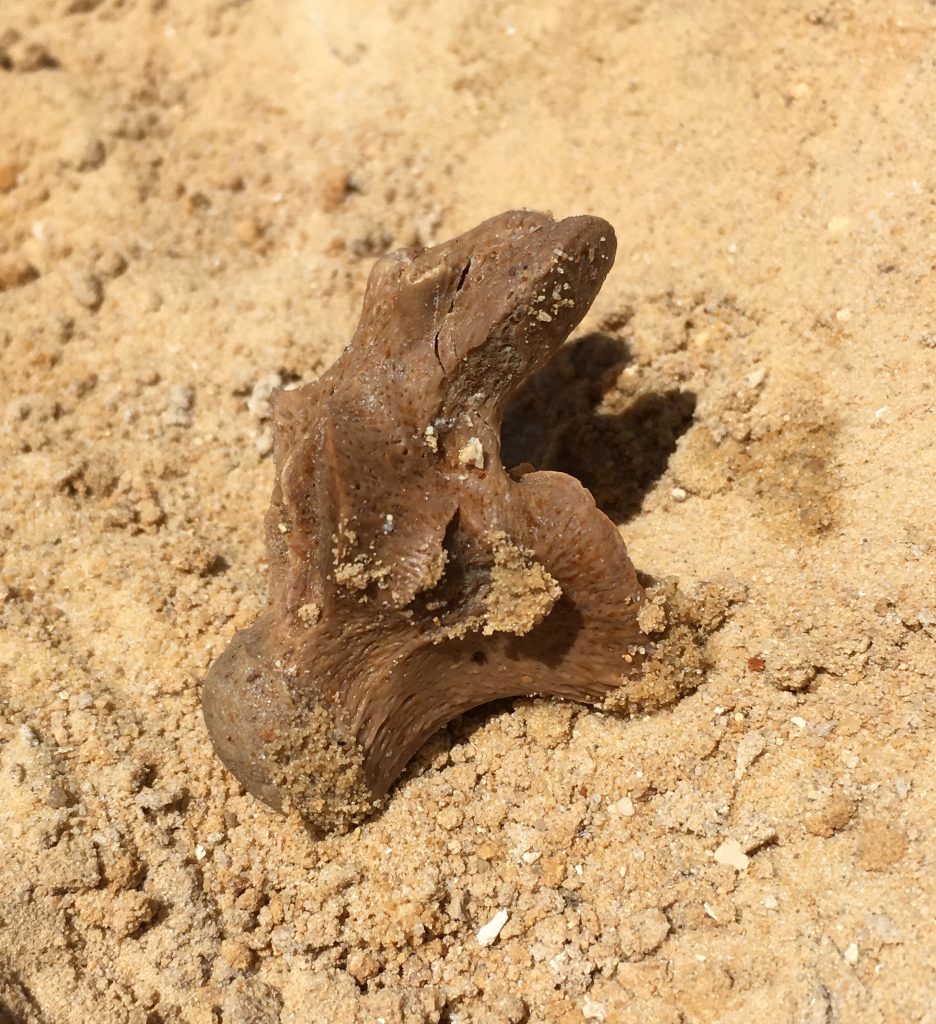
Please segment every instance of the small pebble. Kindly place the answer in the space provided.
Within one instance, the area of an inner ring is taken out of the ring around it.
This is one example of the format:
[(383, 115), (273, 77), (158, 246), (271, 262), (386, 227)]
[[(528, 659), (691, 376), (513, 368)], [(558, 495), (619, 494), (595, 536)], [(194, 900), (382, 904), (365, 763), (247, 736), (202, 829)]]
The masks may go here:
[(674, 487), (671, 491), (671, 496), (674, 501), (681, 502), (685, 501), (688, 496), (687, 491), (681, 487)]
[(843, 957), (846, 962), (847, 963), (853, 966), (857, 964), (859, 957), (859, 949), (857, 943), (850, 943), (843, 952)]
[(496, 940), (509, 918), (509, 914), (507, 910), (502, 908), (495, 914), (493, 918), (480, 928), (476, 935), (477, 941), (483, 948), (492, 945)]
[(738, 871), (746, 870), (750, 859), (744, 851), (741, 845), (736, 839), (728, 838), (714, 852), (714, 858), (717, 863), (732, 867)]

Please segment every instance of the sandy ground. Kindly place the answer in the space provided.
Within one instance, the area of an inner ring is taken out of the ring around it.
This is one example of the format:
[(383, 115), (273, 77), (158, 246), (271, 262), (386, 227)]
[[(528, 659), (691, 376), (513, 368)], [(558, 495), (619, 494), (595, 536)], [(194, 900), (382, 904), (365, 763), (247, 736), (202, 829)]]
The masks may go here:
[[(936, 1022), (936, 766), (934, 760), (936, 225), (936, 8), (930, 3), (577, 2), (200, 0), (3, 0), (0, 10), (0, 554), (0, 1020), (5, 1024), (272, 1024), (276, 1022), (507, 1023)], [(713, 666), (693, 695), (642, 719), (528, 700), (484, 710), (450, 726), (409, 767), (384, 814), (350, 835), (319, 842), (243, 794), (212, 753), (198, 704), (205, 668), (265, 602), (262, 520), (272, 481), (267, 391), (272, 382), (314, 379), (350, 338), (371, 260), (393, 246), (442, 240), (512, 206), (602, 214), (618, 229), (619, 260), (557, 374), (540, 383), (512, 445), (582, 477), (617, 523), (641, 572), (732, 595), (707, 647)], [(477, 934), (502, 909), (507, 922), (489, 946)]]

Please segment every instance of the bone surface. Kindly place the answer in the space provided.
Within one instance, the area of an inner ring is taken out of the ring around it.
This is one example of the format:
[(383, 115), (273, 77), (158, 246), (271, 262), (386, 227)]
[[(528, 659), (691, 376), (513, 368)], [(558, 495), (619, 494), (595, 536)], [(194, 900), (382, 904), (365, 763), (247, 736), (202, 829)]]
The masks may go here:
[(237, 634), (207, 674), (202, 697), (205, 718), (216, 752), (249, 792), (277, 809), (293, 808), (323, 832), (350, 827), (378, 805), (420, 745), (455, 716), (494, 699), (535, 694), (597, 703), (639, 672), (645, 647), (636, 619), (644, 596), (618, 531), (575, 478), (522, 466), (509, 473), (500, 461), (500, 423), (509, 398), (548, 361), (586, 313), (614, 262), (614, 229), (600, 218), (582, 216), (556, 221), (542, 213), (513, 210), (435, 248), (399, 250), (382, 257), (371, 271), (358, 330), (339, 360), (316, 382), (274, 395), (275, 485), (266, 524), (269, 565), (269, 606), (253, 626)]

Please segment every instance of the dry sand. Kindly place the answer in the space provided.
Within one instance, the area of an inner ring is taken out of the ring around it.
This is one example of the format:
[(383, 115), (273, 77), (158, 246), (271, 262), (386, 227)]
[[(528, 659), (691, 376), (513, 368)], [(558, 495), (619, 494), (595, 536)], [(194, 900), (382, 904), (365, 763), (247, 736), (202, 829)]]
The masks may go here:
[[(931, 3), (578, 2), (199, 0), (2, 0), (0, 7), (0, 467), (0, 1022), (151, 1024), (640, 1022), (931, 1022), (936, 1020), (936, 772), (934, 762), (936, 227), (936, 7)], [(529, 700), (485, 710), (453, 725), (412, 763), (384, 814), (352, 834), (319, 843), (243, 794), (212, 753), (199, 710), (199, 684), (210, 661), (265, 602), (261, 521), (272, 479), (265, 394), (272, 381), (313, 379), (350, 338), (371, 259), (392, 246), (443, 239), (513, 205), (606, 216), (619, 232), (619, 261), (556, 375), (541, 381), (511, 443), (582, 477), (617, 522), (641, 571), (732, 596), (729, 619), (707, 639), (713, 667), (692, 696), (642, 719)]]

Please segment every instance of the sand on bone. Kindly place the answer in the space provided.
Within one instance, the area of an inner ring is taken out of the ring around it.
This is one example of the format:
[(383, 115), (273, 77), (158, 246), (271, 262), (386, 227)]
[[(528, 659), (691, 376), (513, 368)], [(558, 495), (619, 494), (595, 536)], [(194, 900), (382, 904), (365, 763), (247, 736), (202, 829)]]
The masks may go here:
[[(416, 1022), (927, 1020), (936, 961), (932, 767), (934, 642), (933, 381), (936, 293), (931, 250), (934, 7), (917, 4), (615, 4), (388, 3), (44, 2), (5, 0), (0, 13), (0, 346), (3, 358), (0, 519), (0, 1020), (51, 1022), (306, 1020)], [(536, 383), (516, 424), (520, 460), (577, 474), (618, 521), (639, 569), (698, 592), (710, 666), (695, 694), (639, 719), (529, 700), (470, 715), (424, 749), (381, 816), (351, 835), (321, 843), (243, 795), (213, 755), (199, 717), (197, 682), (236, 629), (251, 623), (264, 601), (262, 521), (272, 478), (264, 380), (311, 380), (348, 342), (371, 259), (393, 247), (439, 241), (514, 205), (604, 215), (619, 234), (618, 264), (556, 371)], [(476, 937), (503, 909), (508, 918), (489, 947)]]

